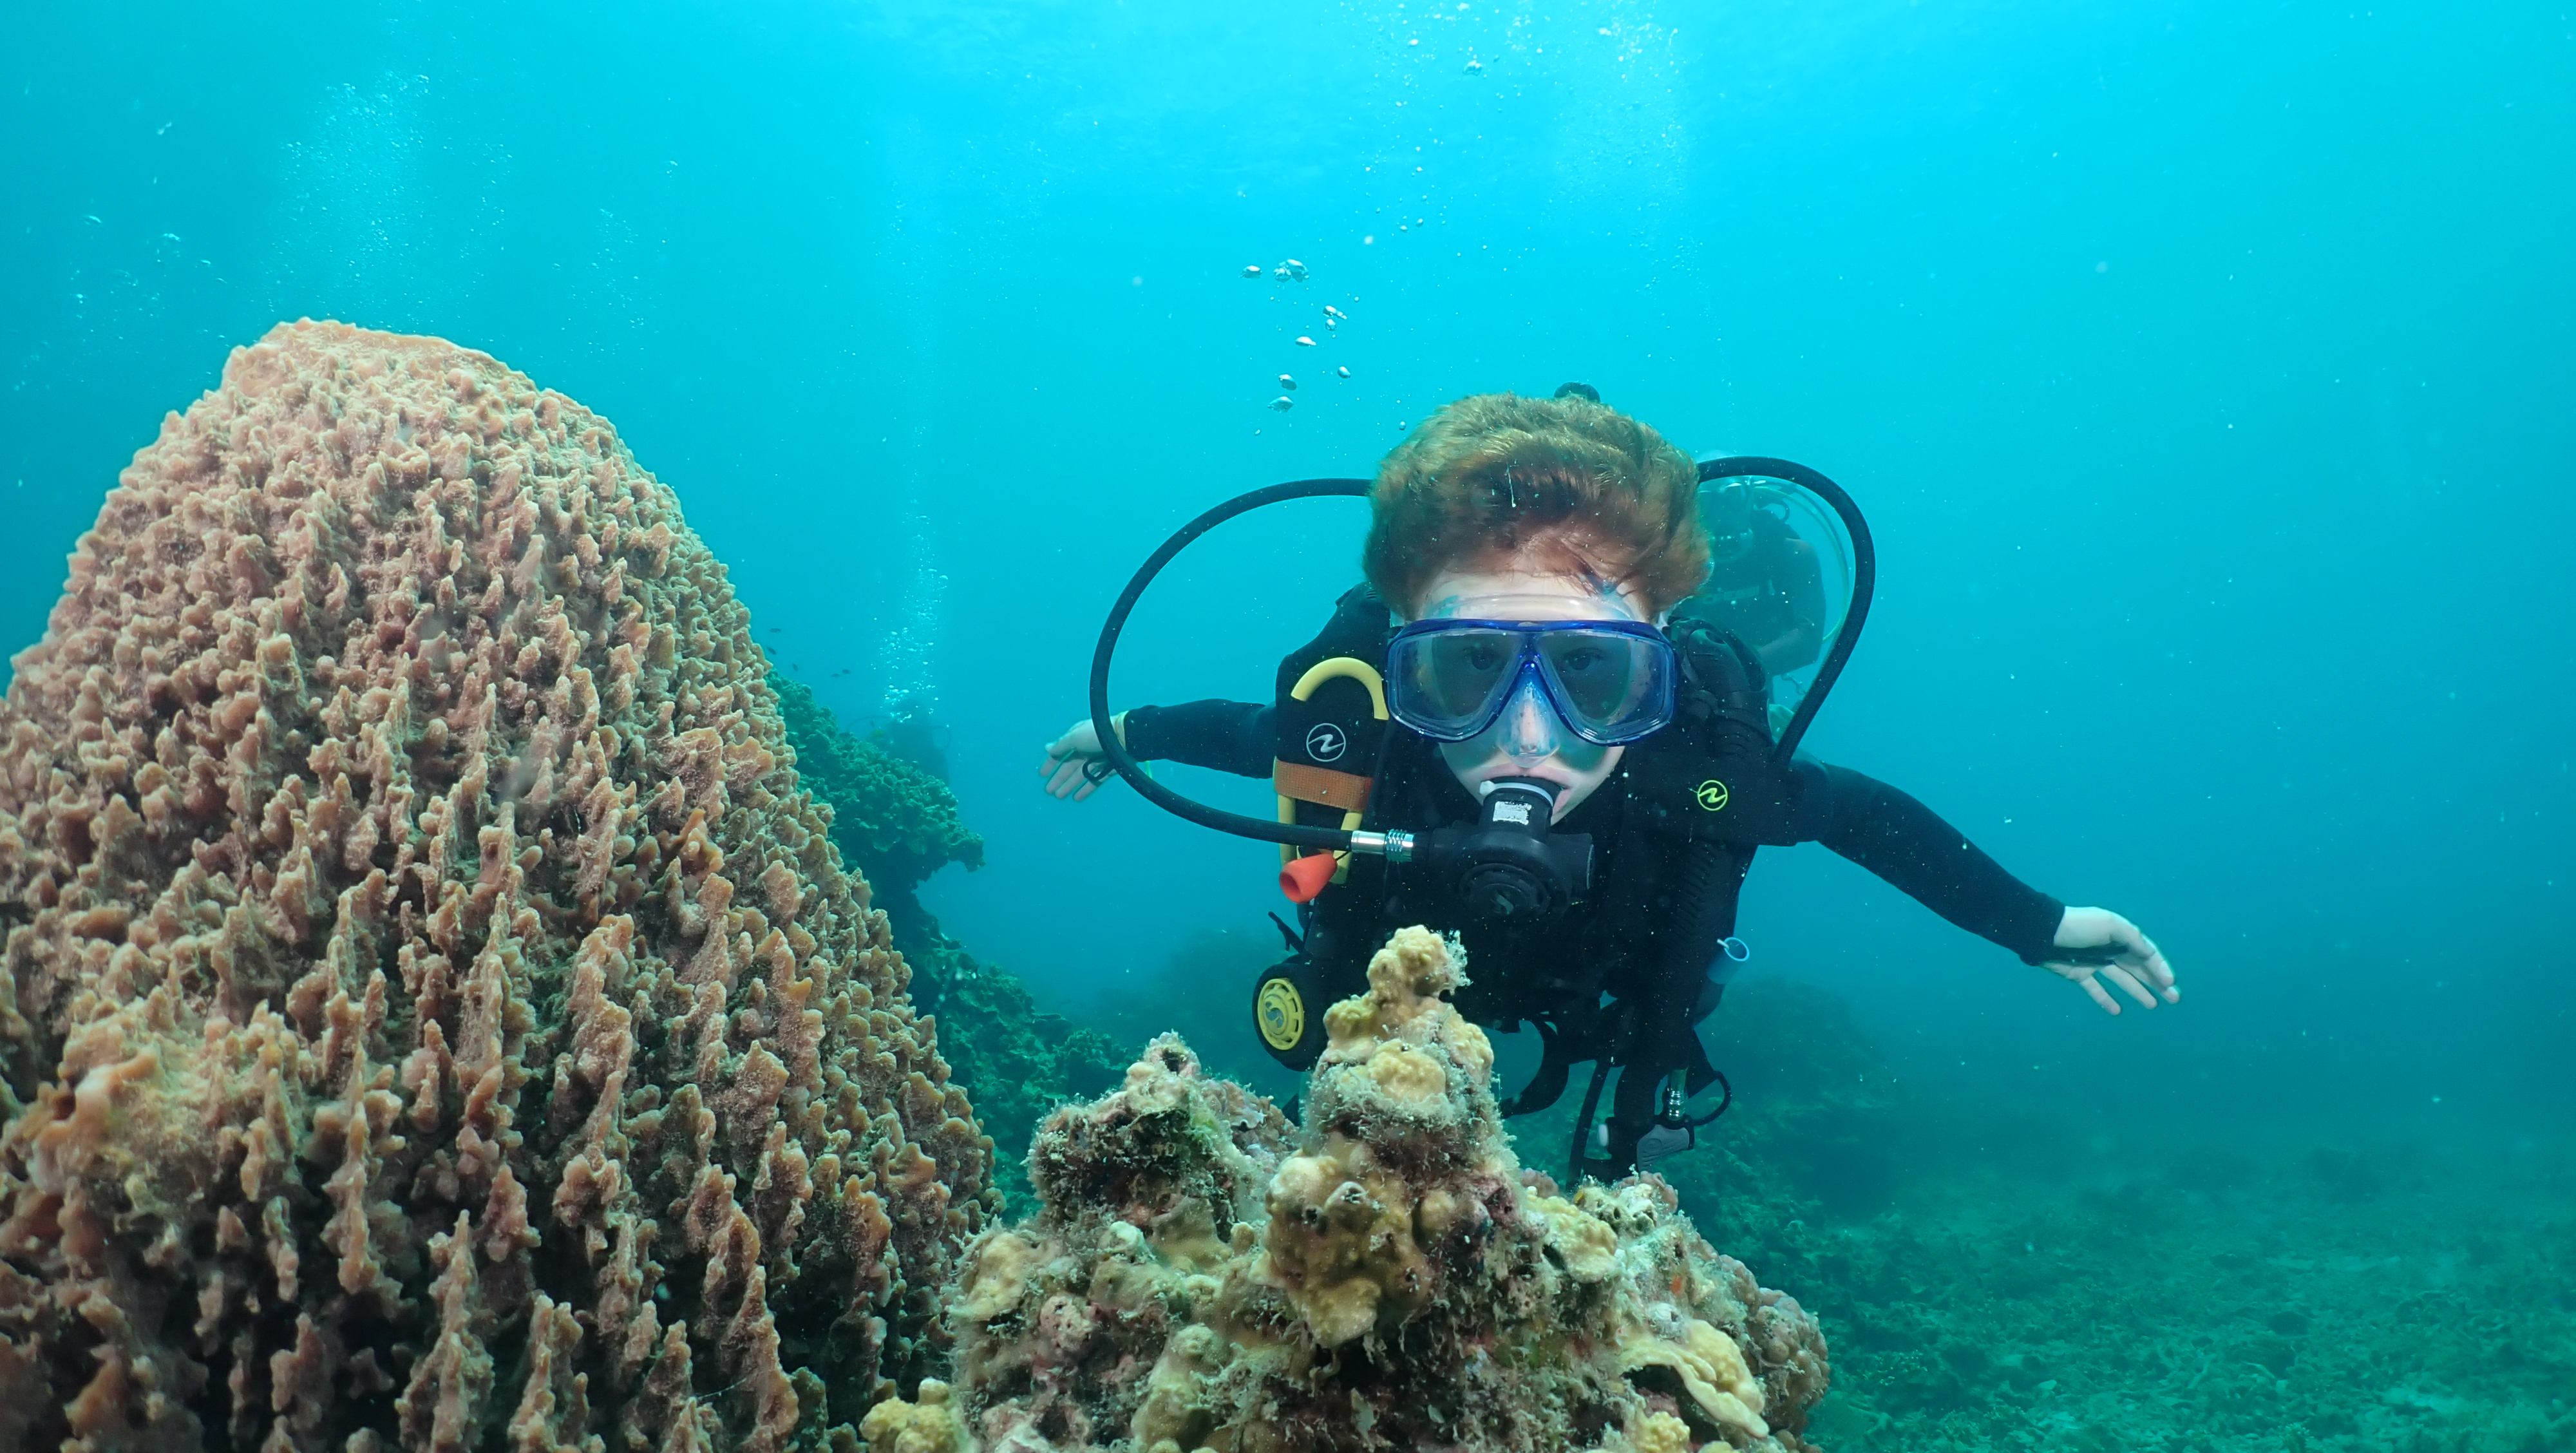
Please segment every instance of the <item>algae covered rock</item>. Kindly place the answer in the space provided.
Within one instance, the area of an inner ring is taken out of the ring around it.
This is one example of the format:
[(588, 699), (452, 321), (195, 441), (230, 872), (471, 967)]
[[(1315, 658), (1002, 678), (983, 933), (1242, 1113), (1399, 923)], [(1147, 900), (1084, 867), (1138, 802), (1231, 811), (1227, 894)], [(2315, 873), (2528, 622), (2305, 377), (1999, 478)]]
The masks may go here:
[(938, 1366), (932, 1292), (993, 1209), (990, 1148), (906, 994), (907, 970), (789, 763), (776, 698), (726, 574), (604, 420), (483, 355), (445, 342), (308, 322), (277, 328), (133, 460), (80, 545), (45, 639), (21, 655), (0, 716), (0, 1110), (0, 1434), (10, 1446), (91, 1449), (763, 1449), (823, 1445), (890, 1386)]
[(888, 1413), (886, 1427), (932, 1427), (993, 1453), (1106, 1448), (1263, 1453), (1332, 1449), (1807, 1449), (1801, 1434), (1829, 1374), (1815, 1321), (1702, 1240), (1653, 1175), (1566, 1194), (1517, 1164), (1494, 1109), (1489, 1045), (1441, 996), (1464, 982), (1458, 946), (1418, 928), (1403, 930), (1370, 963), (1368, 992), (1328, 1010), (1329, 1046), (1309, 1080), (1307, 1125), (1292, 1129), (1266, 1101), (1206, 1073), (1177, 1037), (1158, 1039), (1112, 1095), (1050, 1115), (1030, 1153), (1040, 1212), (977, 1240), (948, 1291), (956, 1376), (919, 1415)]

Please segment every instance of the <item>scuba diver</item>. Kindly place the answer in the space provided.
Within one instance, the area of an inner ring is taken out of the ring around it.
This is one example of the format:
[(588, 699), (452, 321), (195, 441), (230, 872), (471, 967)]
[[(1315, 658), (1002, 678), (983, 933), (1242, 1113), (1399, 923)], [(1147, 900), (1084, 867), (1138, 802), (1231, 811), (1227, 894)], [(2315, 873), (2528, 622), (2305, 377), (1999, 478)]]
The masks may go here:
[[(1737, 898), (1757, 847), (1820, 841), (1959, 926), (2075, 983), (2106, 1012), (2121, 1012), (2104, 981), (2145, 1008), (2180, 1001), (2173, 971), (2136, 925), (2104, 908), (2070, 907), (2020, 882), (1930, 810), (1894, 787), (1794, 752), (1866, 613), (1866, 584), (1789, 730), (1772, 730), (1765, 661), (1737, 630), (1677, 611), (1709, 577), (1709, 537), (1696, 513), (1705, 469), (1759, 466), (1831, 493), (1866, 553), (1865, 524), (1832, 481), (1783, 460), (1732, 460), (1700, 467), (1645, 425), (1569, 388), (1550, 399), (1491, 393), (1448, 404), (1387, 455), (1373, 481), (1305, 481), (1253, 492), (1203, 515), (1146, 564), (1113, 611), (1093, 666), (1092, 713), (1046, 748), (1045, 790), (1079, 802), (1115, 773), (1159, 805), (1215, 828), (1283, 843), (1282, 886), (1301, 906), (1288, 957), (1254, 984), (1254, 1027), (1274, 1059), (1302, 1071), (1322, 1052), (1324, 1006), (1364, 990), (1366, 962), (1396, 928), (1417, 922), (1462, 938), (1475, 979), (1455, 996), (1462, 1015), (1509, 1033), (1528, 1023), (1542, 1038), (1542, 1066), (1502, 1112), (1526, 1114), (1560, 1098), (1574, 1063), (1593, 1064), (1572, 1150), (1572, 1175), (1611, 1178), (1695, 1144), (1695, 1131), (1726, 1108), (1693, 1114), (1691, 1097), (1722, 1081), (1697, 1036), (1747, 949), (1734, 935)], [(1317, 638), (1282, 661), (1269, 704), (1218, 700), (1108, 712), (1109, 655), (1134, 599), (1172, 554), (1217, 521), (1279, 499), (1365, 492), (1372, 506), (1362, 573)], [(1195, 804), (1153, 781), (1138, 764), (1157, 757), (1274, 780), (1282, 802), (1277, 824)], [(1591, 1127), (1606, 1075), (1621, 1069), (1608, 1122)]]
[(1818, 662), (1823, 652), (1826, 600), (1816, 553), (1779, 515), (1757, 505), (1757, 484), (1740, 478), (1715, 481), (1700, 490), (1699, 510), (1709, 541), (1709, 576), (1696, 592), (1675, 608), (1674, 617), (1709, 622), (1750, 646), (1768, 675), (1776, 678)]

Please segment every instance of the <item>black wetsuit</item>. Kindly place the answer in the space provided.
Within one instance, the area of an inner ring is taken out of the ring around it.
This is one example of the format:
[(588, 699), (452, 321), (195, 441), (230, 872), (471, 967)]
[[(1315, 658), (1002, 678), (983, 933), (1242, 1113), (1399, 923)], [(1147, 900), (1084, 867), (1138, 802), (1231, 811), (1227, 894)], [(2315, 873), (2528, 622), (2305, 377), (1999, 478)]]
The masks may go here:
[[(1537, 924), (1500, 923), (1472, 915), (1423, 866), (1355, 855), (1347, 881), (1328, 888), (1303, 912), (1305, 977), (1326, 1003), (1364, 988), (1366, 961), (1396, 928), (1413, 922), (1462, 934), (1474, 981), (1457, 996), (1461, 1012), (1485, 1025), (1538, 1021), (1573, 1046), (1573, 1058), (1624, 1064), (1611, 1125), (1630, 1147), (1653, 1115), (1652, 1097), (1664, 1073), (1678, 1067), (1707, 1078), (1693, 1026), (1714, 1007), (1717, 987), (1706, 978), (1716, 938), (1732, 933), (1736, 895), (1758, 844), (1815, 841), (1861, 865), (1950, 921), (2036, 964), (2050, 951), (2064, 905), (2018, 881), (1930, 810), (1901, 791), (1858, 773), (1801, 757), (1781, 780), (1780, 812), (1749, 841), (1726, 842), (1691, 836), (1691, 812), (1662, 809), (1674, 780), (1697, 781), (1703, 762), (1675, 745), (1687, 727), (1677, 724), (1629, 748), (1616, 773), (1554, 828), (1557, 833), (1590, 833), (1594, 845), (1593, 890), (1559, 917)], [(1270, 776), (1276, 751), (1272, 705), (1210, 700), (1127, 712), (1123, 734), (1131, 752), (1252, 776)], [(1424, 737), (1390, 726), (1365, 823), (1417, 832), (1476, 819), (1477, 806)], [(1385, 609), (1364, 587), (1345, 596), (1334, 627), (1281, 664), (1278, 698), (1319, 658), (1362, 651), (1372, 612), (1382, 636)], [(1686, 921), (1706, 942), (1680, 943), (1661, 931)], [(1759, 667), (1747, 664), (1750, 694), (1760, 698)], [(1525, 1094), (1519, 1110), (1552, 1101), (1562, 1081), (1533, 1103)], [(1751, 654), (1729, 641), (1736, 662)]]

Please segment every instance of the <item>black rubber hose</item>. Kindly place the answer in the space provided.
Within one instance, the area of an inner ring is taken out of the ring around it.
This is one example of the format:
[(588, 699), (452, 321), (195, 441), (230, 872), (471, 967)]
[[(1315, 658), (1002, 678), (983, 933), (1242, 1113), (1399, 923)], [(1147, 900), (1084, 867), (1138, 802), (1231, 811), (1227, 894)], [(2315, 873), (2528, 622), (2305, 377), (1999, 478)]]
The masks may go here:
[(1108, 679), (1116, 644), (1131, 611), (1155, 577), (1184, 548), (1217, 525), (1253, 509), (1290, 499), (1340, 496), (1367, 497), (1372, 482), (1358, 479), (1314, 479), (1278, 484), (1239, 495), (1204, 512), (1177, 531), (1139, 568), (1114, 604), (1104, 624), (1095, 653), (1089, 684), (1091, 717), (1104, 759), (1146, 800), (1198, 825), (1240, 836), (1314, 850), (1347, 851), (1353, 835), (1348, 831), (1271, 821), (1210, 807), (1171, 791), (1146, 774), (1120, 741), (1109, 712)]
[(1853, 545), (1853, 593), (1843, 624), (1808, 690), (1775, 745), (1774, 761), (1790, 762), (1799, 743), (1844, 668), (1866, 620), (1874, 592), (1875, 574), (1874, 545), (1865, 519), (1847, 491), (1822, 473), (1791, 461), (1763, 456), (1734, 456), (1701, 463), (1698, 468), (1700, 482), (1747, 475), (1783, 479), (1799, 485), (1825, 500), (1841, 519)]

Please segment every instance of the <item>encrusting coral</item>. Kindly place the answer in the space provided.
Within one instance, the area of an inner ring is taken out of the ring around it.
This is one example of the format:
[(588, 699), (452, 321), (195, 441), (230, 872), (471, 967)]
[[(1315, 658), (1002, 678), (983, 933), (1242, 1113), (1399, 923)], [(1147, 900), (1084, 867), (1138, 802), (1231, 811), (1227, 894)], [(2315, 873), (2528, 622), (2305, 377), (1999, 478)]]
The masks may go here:
[(990, 1148), (906, 997), (906, 968), (790, 768), (765, 664), (723, 571), (603, 420), (476, 351), (307, 321), (233, 354), (221, 383), (137, 456), (79, 546), (45, 640), (20, 655), (0, 718), (0, 1081), (0, 1445), (76, 1449), (765, 1449), (838, 1445), (881, 1391), (939, 1365), (932, 1293), (993, 1207)]
[(1304, 1453), (1308, 1450), (1808, 1450), (1801, 1433), (1828, 1380), (1824, 1345), (1814, 1319), (1697, 1236), (1662, 1180), (1648, 1174), (1562, 1196), (1547, 1177), (1518, 1167), (1495, 1112), (1488, 1042), (1440, 996), (1464, 982), (1460, 949), (1423, 929), (1407, 928), (1371, 960), (1368, 992), (1328, 1010), (1329, 1045), (1309, 1082), (1305, 1129), (1294, 1132), (1269, 1102), (1207, 1074), (1177, 1037), (1157, 1039), (1112, 1095), (1053, 1113), (1029, 1154), (1041, 1212), (975, 1242), (948, 1293), (957, 1341), (954, 1385), (925, 1384), (918, 1402), (880, 1404), (865, 1429), (879, 1453), (1012, 1453), (1116, 1447), (1140, 1453)]

